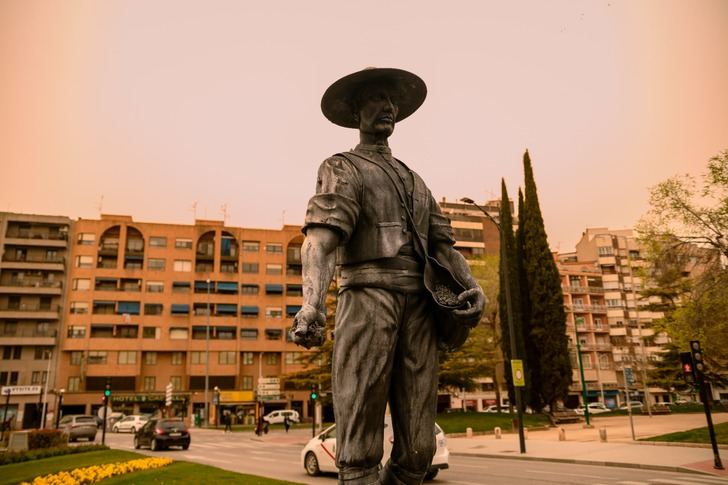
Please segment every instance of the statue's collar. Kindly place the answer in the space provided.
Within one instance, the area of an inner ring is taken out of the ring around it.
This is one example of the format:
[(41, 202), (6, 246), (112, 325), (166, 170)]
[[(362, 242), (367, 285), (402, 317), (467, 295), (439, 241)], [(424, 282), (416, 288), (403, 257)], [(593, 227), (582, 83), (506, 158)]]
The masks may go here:
[(355, 148), (356, 151), (369, 152), (384, 154), (391, 156), (392, 153), (390, 147), (383, 145), (377, 145), (363, 144), (359, 143)]

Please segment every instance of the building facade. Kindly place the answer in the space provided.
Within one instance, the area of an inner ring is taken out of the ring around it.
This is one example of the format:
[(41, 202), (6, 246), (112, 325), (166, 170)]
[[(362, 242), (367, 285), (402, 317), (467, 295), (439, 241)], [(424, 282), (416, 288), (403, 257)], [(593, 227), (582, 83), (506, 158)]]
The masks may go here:
[[(257, 401), (262, 401), (266, 411), (288, 407), (298, 410), (302, 416), (309, 416), (307, 390), (286, 389), (281, 376), (302, 369), (298, 361), (302, 349), (288, 340), (288, 329), (302, 302), (300, 247), (303, 241), (300, 226), (284, 226), (281, 230), (231, 228), (218, 221), (198, 220), (192, 225), (134, 222), (130, 216), (103, 215), (99, 220), (79, 219), (74, 225), (70, 250), (67, 301), (63, 311), (64, 326), (60, 341), (59, 381), (64, 386), (63, 413), (92, 413), (102, 406), (102, 391), (108, 383), (112, 388), (111, 408), (127, 414), (165, 412), (202, 418), (206, 395), (212, 422), (221, 411), (230, 411), (241, 420), (251, 420)], [(173, 390), (171, 411), (165, 407), (165, 389), (170, 383)]]
[(0, 213), (0, 337), (0, 412), (0, 421), (7, 419), (12, 426), (26, 428), (42, 426), (43, 407), (52, 414), (55, 410), (57, 382), (56, 367), (58, 356), (57, 347), (64, 297), (69, 248), (68, 237), (73, 224), (69, 218), (55, 216)]

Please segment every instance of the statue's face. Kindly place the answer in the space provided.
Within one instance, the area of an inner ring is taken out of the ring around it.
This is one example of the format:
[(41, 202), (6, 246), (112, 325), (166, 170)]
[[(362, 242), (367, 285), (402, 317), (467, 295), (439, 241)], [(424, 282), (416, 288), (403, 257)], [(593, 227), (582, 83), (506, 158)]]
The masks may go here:
[(372, 84), (365, 87), (360, 91), (357, 97), (359, 128), (361, 132), (380, 137), (388, 137), (393, 133), (398, 111), (398, 109), (396, 97), (391, 94), (391, 89), (383, 85)]

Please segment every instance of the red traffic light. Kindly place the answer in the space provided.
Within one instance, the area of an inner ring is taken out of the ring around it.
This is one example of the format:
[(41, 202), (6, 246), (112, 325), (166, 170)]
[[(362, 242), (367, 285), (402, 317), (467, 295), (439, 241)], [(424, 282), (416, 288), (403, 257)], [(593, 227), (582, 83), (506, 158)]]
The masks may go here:
[(686, 362), (683, 366), (683, 372), (687, 374), (692, 374), (692, 368), (691, 364), (687, 363)]

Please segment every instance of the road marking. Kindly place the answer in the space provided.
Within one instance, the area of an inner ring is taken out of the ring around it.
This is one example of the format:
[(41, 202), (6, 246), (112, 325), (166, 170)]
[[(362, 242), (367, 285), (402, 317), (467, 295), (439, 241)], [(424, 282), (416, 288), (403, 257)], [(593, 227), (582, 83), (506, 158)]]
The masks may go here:
[(649, 482), (653, 483), (675, 485), (696, 484), (719, 483), (726, 483), (725, 479), (717, 477), (689, 477), (691, 478), (669, 479), (664, 479), (660, 478), (650, 479)]
[[(523, 470), (526, 472), (534, 473), (549, 474), (563, 476), (585, 477), (590, 478), (604, 478), (603, 474), (598, 476), (596, 475), (581, 474), (569, 473), (557, 472), (553, 472), (538, 470)], [(639, 485), (643, 485), (641, 481)]]
[(649, 485), (649, 483), (647, 482), (643, 482), (625, 481), (621, 481), (616, 483), (619, 485)]

